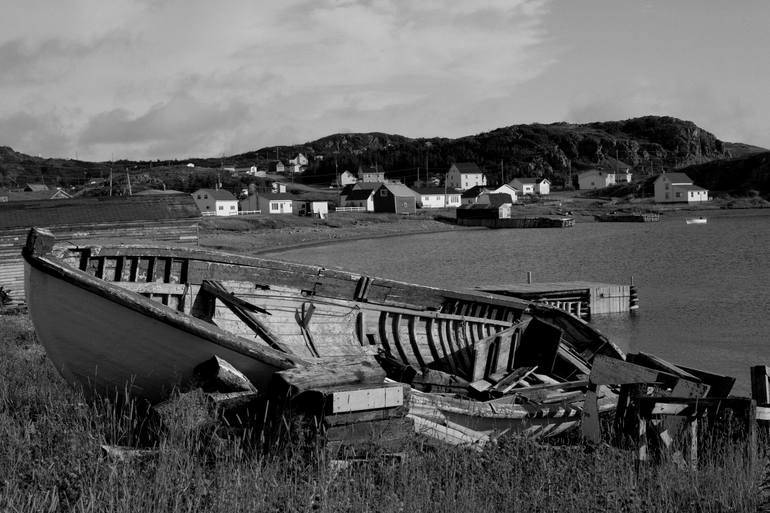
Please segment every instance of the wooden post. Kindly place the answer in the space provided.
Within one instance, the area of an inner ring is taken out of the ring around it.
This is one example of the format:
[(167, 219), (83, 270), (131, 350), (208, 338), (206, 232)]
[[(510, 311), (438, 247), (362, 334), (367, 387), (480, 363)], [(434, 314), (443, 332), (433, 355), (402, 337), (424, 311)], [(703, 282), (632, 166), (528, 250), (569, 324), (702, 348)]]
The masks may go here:
[(751, 383), (752, 397), (758, 405), (765, 405), (770, 404), (770, 368), (763, 365), (751, 367)]
[(532, 283), (532, 272), (528, 271), (527, 274), (527, 283), (530, 284)]

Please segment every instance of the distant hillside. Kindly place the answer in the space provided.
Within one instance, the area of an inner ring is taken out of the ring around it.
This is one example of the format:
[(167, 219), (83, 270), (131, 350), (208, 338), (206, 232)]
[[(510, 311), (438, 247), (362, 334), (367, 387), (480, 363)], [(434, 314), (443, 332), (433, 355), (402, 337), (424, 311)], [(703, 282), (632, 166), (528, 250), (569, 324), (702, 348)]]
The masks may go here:
[(723, 161), (715, 161), (689, 167), (683, 170), (695, 183), (712, 191), (719, 191), (733, 195), (743, 196), (761, 195), (770, 200), (770, 152), (766, 151), (734, 159)]
[[(739, 143), (726, 143), (691, 122), (669, 117), (647, 116), (628, 120), (577, 124), (563, 123), (516, 125), (458, 138), (413, 138), (376, 132), (336, 134), (298, 145), (270, 147), (227, 157), (189, 159), (181, 162), (137, 162), (125, 161), (93, 163), (62, 159), (48, 159), (24, 155), (5, 147), (0, 147), (0, 187), (21, 186), (30, 181), (62, 185), (81, 184), (94, 177), (108, 178), (111, 168), (122, 180), (127, 171), (146, 183), (161, 182), (170, 188), (189, 191), (192, 187), (212, 185), (224, 167), (246, 168), (255, 165), (264, 168), (276, 158), (286, 161), (301, 152), (310, 159), (309, 169), (295, 180), (326, 185), (335, 181), (336, 175), (344, 170), (357, 171), (359, 165), (382, 164), (389, 178), (399, 178), (409, 184), (419, 178), (424, 181), (427, 174), (441, 179), (452, 162), (473, 161), (485, 170), (491, 183), (506, 182), (517, 176), (536, 176), (549, 178), (555, 186), (570, 185), (581, 170), (597, 167), (608, 169), (631, 167), (637, 178), (698, 164), (725, 162), (719, 169), (729, 173), (728, 159), (754, 154), (762, 149)], [(195, 170), (186, 167), (186, 163), (195, 163)]]

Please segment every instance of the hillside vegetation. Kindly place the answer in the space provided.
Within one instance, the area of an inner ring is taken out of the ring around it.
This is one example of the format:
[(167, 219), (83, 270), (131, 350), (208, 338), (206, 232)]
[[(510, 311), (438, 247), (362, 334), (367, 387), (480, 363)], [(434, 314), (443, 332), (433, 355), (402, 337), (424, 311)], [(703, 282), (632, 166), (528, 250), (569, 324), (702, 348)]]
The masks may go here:
[[(0, 187), (22, 186), (29, 181), (64, 186), (81, 185), (96, 177), (107, 179), (111, 173), (117, 186), (127, 190), (129, 173), (133, 185), (181, 190), (187, 192), (222, 181), (226, 188), (236, 189), (253, 180), (230, 176), (223, 168), (267, 167), (276, 157), (286, 161), (299, 152), (310, 158), (306, 173), (293, 177), (295, 181), (329, 186), (344, 169), (356, 173), (359, 165), (381, 164), (388, 178), (399, 179), (408, 184), (431, 177), (441, 179), (452, 162), (474, 161), (485, 171), (491, 184), (507, 182), (518, 176), (546, 177), (557, 187), (574, 185), (577, 174), (586, 169), (599, 167), (609, 170), (629, 167), (639, 181), (666, 170), (692, 171), (697, 184), (714, 190), (755, 191), (764, 195), (770, 194), (764, 168), (753, 156), (767, 150), (740, 143), (727, 143), (691, 122), (671, 117), (646, 116), (627, 120), (577, 124), (563, 123), (514, 125), (460, 138), (413, 138), (376, 132), (335, 134), (302, 144), (264, 148), (228, 157), (193, 158), (182, 161), (146, 161), (84, 162), (75, 160), (33, 157), (19, 153), (8, 147), (0, 147)], [(742, 177), (738, 187), (732, 177), (734, 172)], [(708, 178), (708, 182), (698, 182), (700, 175)], [(708, 165), (713, 163), (714, 167), (689, 167)]]

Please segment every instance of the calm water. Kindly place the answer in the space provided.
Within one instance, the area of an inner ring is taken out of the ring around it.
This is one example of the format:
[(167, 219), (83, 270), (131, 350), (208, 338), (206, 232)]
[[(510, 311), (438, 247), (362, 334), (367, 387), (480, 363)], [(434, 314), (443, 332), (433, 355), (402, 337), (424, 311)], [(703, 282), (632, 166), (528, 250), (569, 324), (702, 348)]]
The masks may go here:
[(526, 273), (531, 271), (535, 282), (582, 280), (628, 284), (632, 277), (640, 295), (640, 310), (633, 314), (594, 316), (592, 323), (626, 350), (652, 352), (672, 361), (737, 377), (736, 393), (749, 393), (749, 366), (770, 362), (770, 211), (717, 211), (708, 213), (708, 225), (686, 225), (683, 215), (668, 215), (660, 223), (583, 223), (567, 229), (475, 230), (345, 242), (326, 246), (273, 253), (272, 257), (326, 266), (334, 266), (378, 276), (448, 288), (466, 288), (481, 284), (526, 282)]

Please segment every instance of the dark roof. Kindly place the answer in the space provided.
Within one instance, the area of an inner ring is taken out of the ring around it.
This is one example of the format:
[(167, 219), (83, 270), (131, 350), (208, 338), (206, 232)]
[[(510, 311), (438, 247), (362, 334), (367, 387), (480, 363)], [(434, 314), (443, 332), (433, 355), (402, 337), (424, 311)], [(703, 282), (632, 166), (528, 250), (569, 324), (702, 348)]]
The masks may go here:
[(488, 190), (486, 187), (477, 185), (463, 192), (461, 196), (463, 198), (474, 198), (483, 192)]
[(382, 184), (382, 187), (386, 188), (396, 197), (415, 197), (415, 191), (405, 185), (401, 184)]
[(48, 191), (49, 187), (45, 184), (26, 184), (25, 189), (26, 190), (35, 192), (40, 191)]
[(346, 198), (347, 201), (364, 200), (368, 199), (373, 193), (373, 189), (355, 189), (350, 192)]
[(340, 196), (342, 196), (350, 194), (354, 189), (355, 184), (348, 184), (343, 187), (340, 192)]
[(197, 197), (200, 194), (206, 194), (215, 200), (234, 201), (236, 200), (235, 196), (227, 190), (219, 189), (200, 189), (191, 194), (193, 197)]
[(510, 182), (512, 185), (513, 181), (517, 181), (522, 184), (534, 184), (538, 183), (538, 178), (534, 177), (516, 177)]
[(462, 174), (481, 174), (483, 173), (476, 163), (472, 162), (459, 162), (453, 164), (458, 170)]
[(355, 184), (353, 184), (353, 188), (357, 190), (363, 189), (366, 190), (372, 190), (376, 189), (382, 185), (382, 182), (359, 182)]
[(512, 203), (512, 199), (510, 195), (506, 193), (489, 193), (485, 195), (489, 200), (489, 204), (479, 204), (477, 205), (487, 206), (487, 205), (491, 208), (498, 208), (507, 203)]
[(0, 229), (9, 228), (23, 228), (35, 226), (44, 227), (63, 225), (84, 224), (91, 225), (99, 223), (167, 220), (200, 218), (200, 211), (189, 194), (159, 196), (83, 198), (58, 201), (44, 200), (0, 203)]

